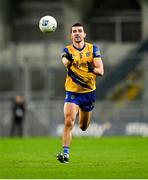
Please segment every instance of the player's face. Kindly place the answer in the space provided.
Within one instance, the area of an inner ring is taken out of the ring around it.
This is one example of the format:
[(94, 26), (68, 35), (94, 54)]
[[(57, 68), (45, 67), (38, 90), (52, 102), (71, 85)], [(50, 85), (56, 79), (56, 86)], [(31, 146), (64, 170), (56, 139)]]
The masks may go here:
[(84, 40), (85, 36), (86, 38), (86, 32), (85, 34), (84, 30), (82, 26), (77, 26), (79, 27), (72, 27), (71, 37), (74, 42), (79, 43)]

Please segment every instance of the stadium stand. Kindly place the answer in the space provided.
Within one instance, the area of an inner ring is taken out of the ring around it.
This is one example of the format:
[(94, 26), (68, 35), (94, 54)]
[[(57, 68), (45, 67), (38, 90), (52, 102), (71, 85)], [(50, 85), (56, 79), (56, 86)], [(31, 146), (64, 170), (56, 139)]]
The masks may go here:
[(143, 91), (144, 85), (144, 72), (142, 71), (142, 67), (139, 68), (133, 72), (132, 72), (127, 76), (125, 80), (120, 82), (113, 90), (113, 92), (111, 91), (108, 95), (107, 99), (119, 101), (124, 100), (134, 100), (138, 98), (139, 98)]
[(100, 83), (98, 87), (101, 93), (97, 94), (98, 99), (102, 99), (106, 98), (108, 93), (120, 82), (124, 81), (129, 74), (130, 73), (134, 71), (135, 71), (138, 66), (143, 61), (142, 54), (148, 51), (148, 40), (146, 40), (140, 44), (139, 47), (138, 47), (130, 54), (120, 63), (110, 72), (106, 74), (106, 75)]
[[(13, 27), (13, 35), (12, 39), (15, 41), (27, 42), (28, 41), (43, 41), (47, 40), (47, 36), (40, 33), (38, 26), (38, 23), (41, 17), (46, 15), (50, 15), (55, 16), (58, 22), (58, 26), (57, 33), (50, 38), (52, 40), (62, 40), (63, 38), (63, 21), (62, 17), (63, 11), (64, 10), (63, 7), (62, 1), (58, 0), (50, 1), (44, 0), (40, 1), (42, 0), (27, 0), (25, 1), (18, 1), (16, 5), (16, 17), (14, 18)], [(27, 33), (26, 31), (27, 28)]]
[[(11, 99), (17, 92), (21, 92), (25, 96), (27, 104), (27, 112), (25, 128), (25, 136), (34, 135), (56, 135), (56, 128), (61, 122), (63, 125), (63, 100), (65, 95), (64, 84), (66, 72), (61, 62), (60, 54), (63, 47), (67, 44), (66, 39), (67, 33), (69, 38), (69, 34), (64, 30), (78, 17), (82, 20), (88, 29), (88, 39), (100, 47), (103, 57), (103, 61), (105, 65), (105, 76), (102, 78), (98, 78), (97, 85), (97, 99), (93, 116), (93, 121), (98, 125), (95, 132), (98, 132), (98, 126), (105, 122), (111, 126), (110, 130), (105, 133), (108, 135), (113, 135), (125, 134), (125, 127), (131, 122), (147, 122), (148, 116), (147, 107), (148, 102), (143, 98), (147, 97), (146, 87), (142, 87), (146, 84), (145, 78), (147, 78), (145, 74), (147, 71), (144, 65), (146, 58), (142, 56), (148, 51), (148, 40), (141, 42), (143, 29), (147, 33), (146, 25), (140, 26), (147, 22), (147, 17), (144, 13), (141, 18), (142, 10), (142, 6), (139, 7), (136, 0), (133, 1), (125, 0), (121, 3), (117, 0), (89, 0), (90, 4), (86, 13), (85, 7), (89, 5), (85, 1), (71, 0), (72, 1), (64, 0), (6, 0), (0, 2), (5, 2), (5, 16), (7, 13), (7, 21), (4, 29), (8, 26), (9, 30), (4, 33), (6, 38), (2, 36), (0, 47), (0, 97), (1, 101), (0, 108), (0, 136), (9, 136), (11, 117)], [(57, 31), (49, 38), (38, 30), (38, 22), (41, 17), (49, 13), (57, 18), (58, 24)], [(77, 12), (73, 12), (78, 4), (80, 13), (83, 17), (82, 19)], [(129, 102), (125, 100), (135, 100)]]

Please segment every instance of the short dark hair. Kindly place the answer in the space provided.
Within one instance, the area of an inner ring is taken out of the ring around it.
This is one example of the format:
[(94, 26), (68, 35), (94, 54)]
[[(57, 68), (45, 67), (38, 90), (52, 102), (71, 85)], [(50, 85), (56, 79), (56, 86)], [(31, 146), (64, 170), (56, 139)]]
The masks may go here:
[[(84, 25), (81, 23), (78, 22), (74, 24), (71, 26), (71, 28), (70, 32), (72, 32), (72, 27), (83, 27), (83, 29), (84, 29)], [(86, 30), (84, 30), (84, 31), (85, 31)]]

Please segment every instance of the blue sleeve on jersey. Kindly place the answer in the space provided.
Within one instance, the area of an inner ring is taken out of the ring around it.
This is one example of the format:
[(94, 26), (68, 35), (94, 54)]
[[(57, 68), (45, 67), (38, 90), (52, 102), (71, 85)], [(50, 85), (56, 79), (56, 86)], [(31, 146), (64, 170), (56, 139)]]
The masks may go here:
[(93, 45), (93, 56), (94, 58), (101, 57), (101, 55), (100, 50), (97, 46)]
[(68, 47), (67, 49), (66, 46), (62, 51), (61, 56), (62, 58), (65, 53), (69, 53)]
[(62, 51), (61, 56), (62, 58), (65, 53), (69, 53), (68, 47), (67, 49), (66, 46)]
[(63, 53), (64, 52), (69, 53), (69, 52), (68, 48), (65, 47), (62, 52)]

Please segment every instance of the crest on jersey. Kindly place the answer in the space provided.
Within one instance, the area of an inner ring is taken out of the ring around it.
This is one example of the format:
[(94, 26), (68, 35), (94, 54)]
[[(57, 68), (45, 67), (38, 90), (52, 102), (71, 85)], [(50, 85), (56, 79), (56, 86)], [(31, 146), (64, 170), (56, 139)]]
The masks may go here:
[(72, 100), (75, 99), (75, 95), (71, 95), (71, 98)]
[(90, 57), (90, 52), (86, 52), (86, 57)]

